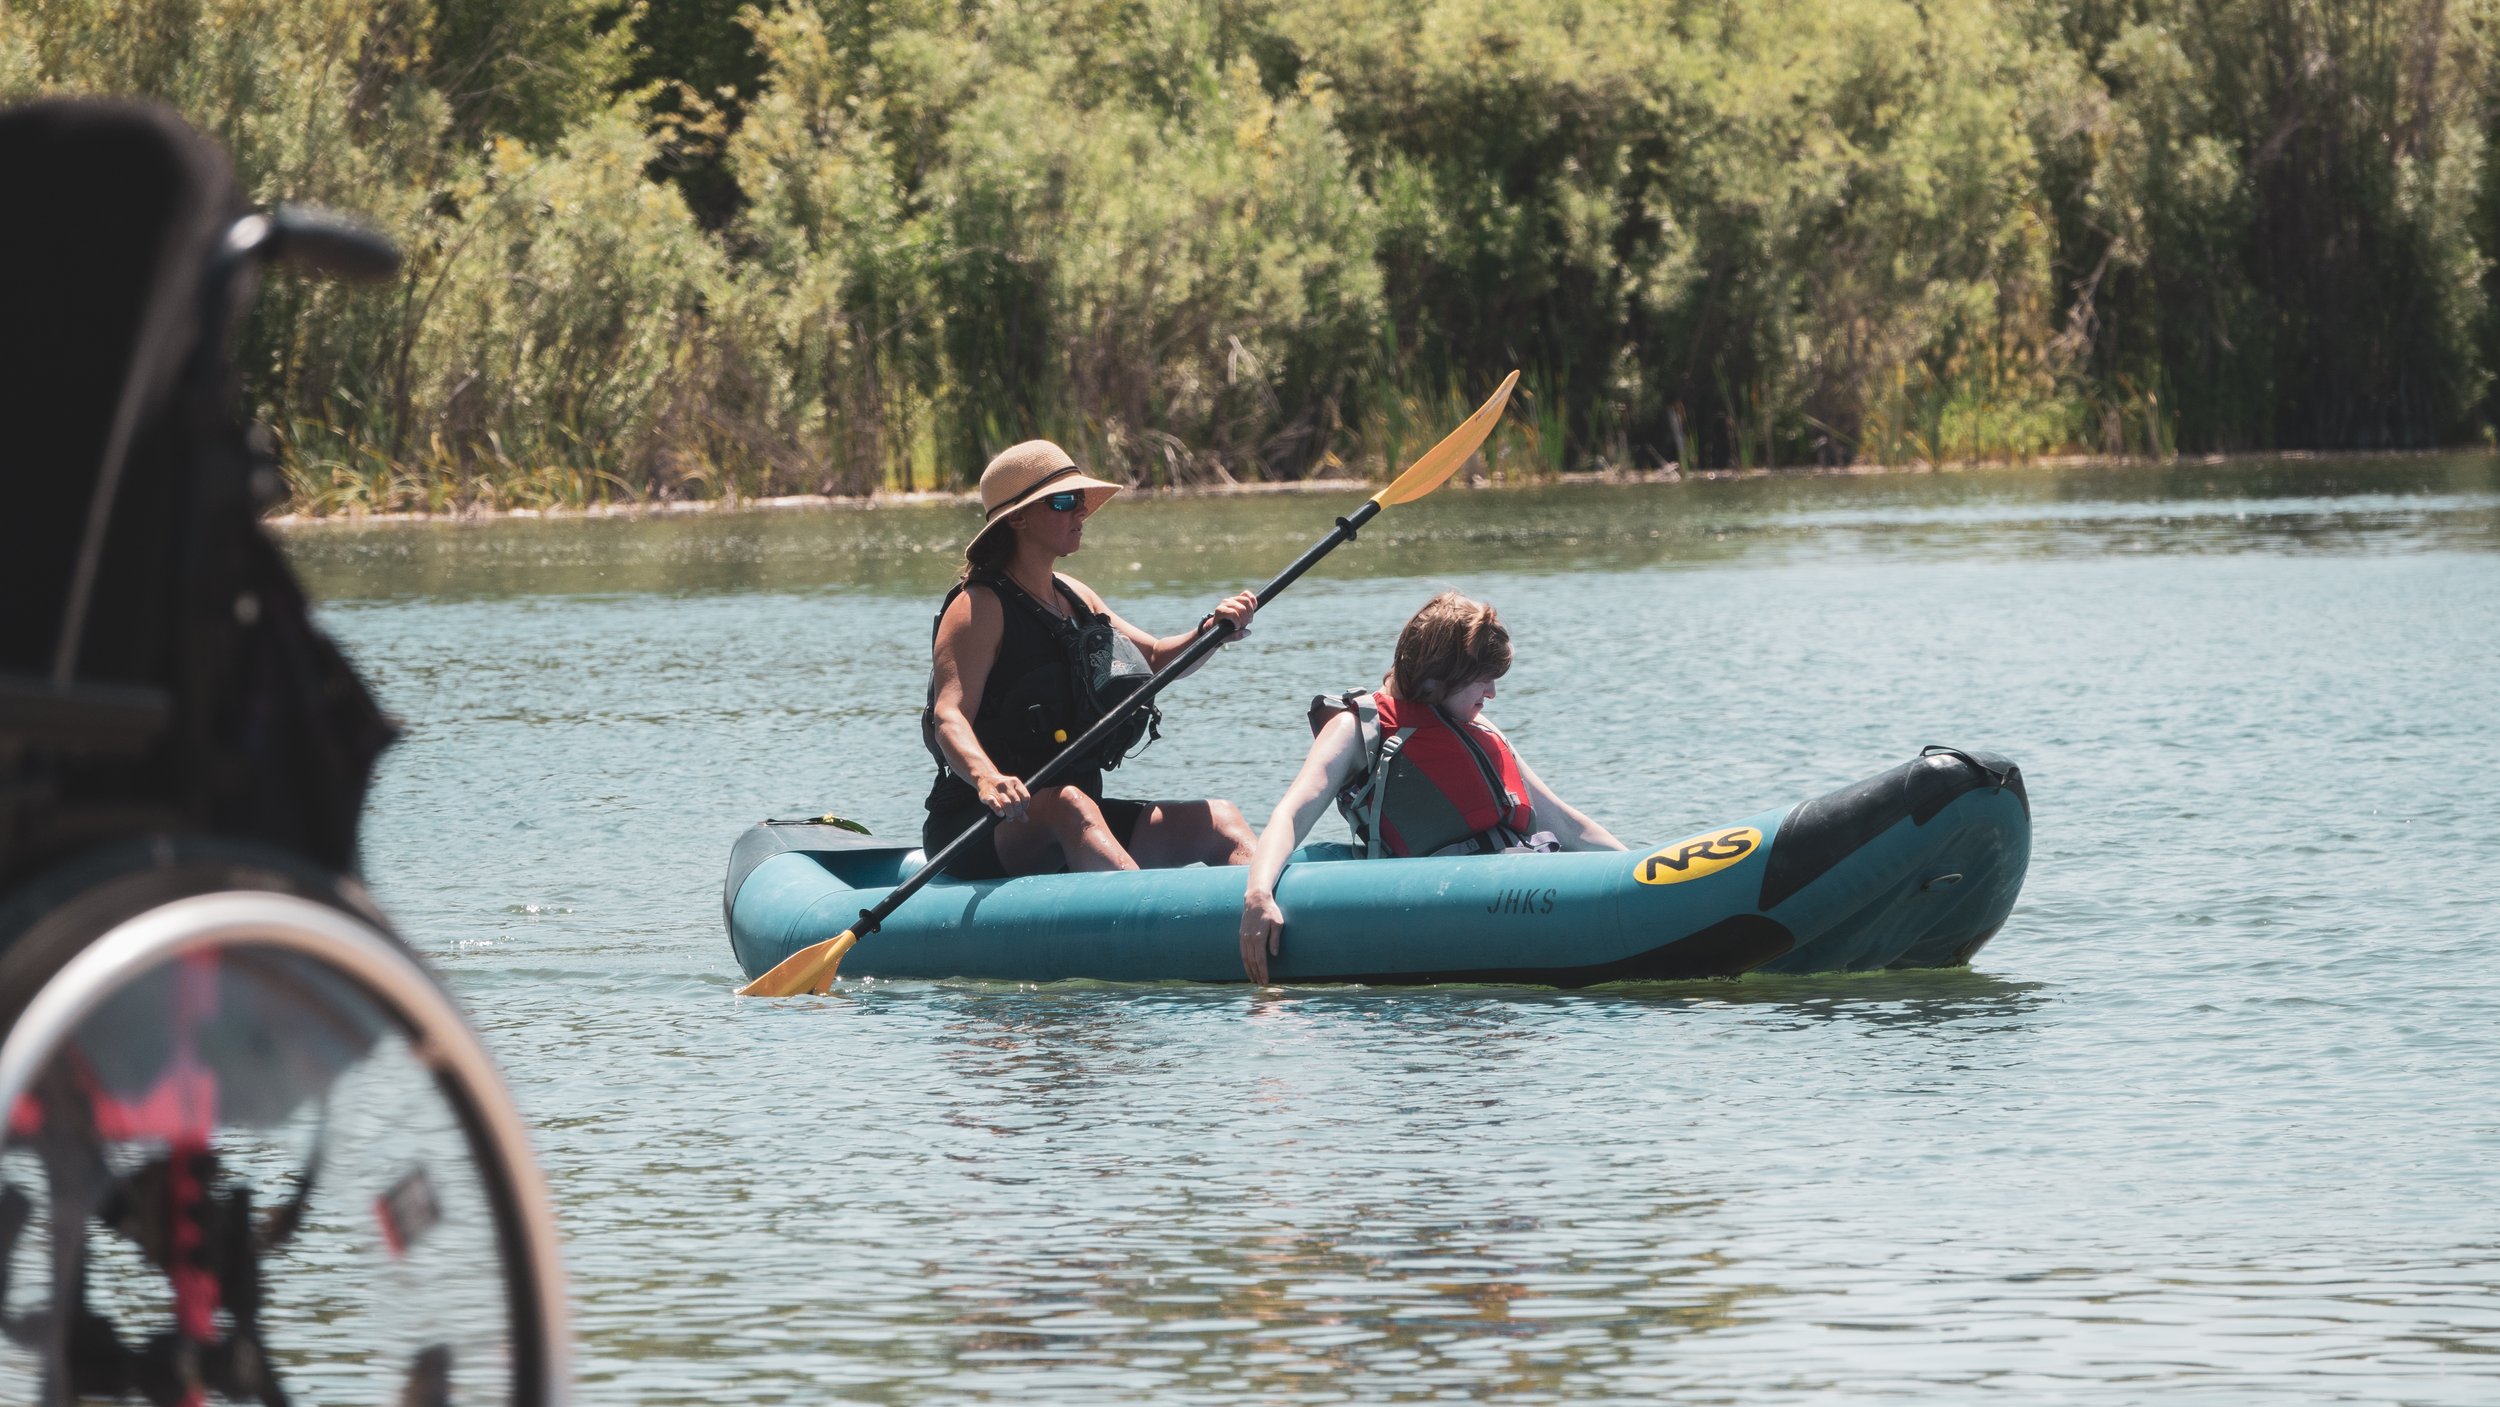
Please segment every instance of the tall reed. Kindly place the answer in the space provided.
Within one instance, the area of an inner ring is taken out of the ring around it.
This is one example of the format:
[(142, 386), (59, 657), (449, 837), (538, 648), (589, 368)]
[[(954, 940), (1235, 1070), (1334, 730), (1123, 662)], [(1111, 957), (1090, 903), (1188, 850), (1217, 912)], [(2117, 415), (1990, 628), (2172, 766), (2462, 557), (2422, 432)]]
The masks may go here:
[(1773, 467), (2251, 448), (2415, 446), (2488, 436), (2500, 342), (2490, 244), (2500, 185), (2490, 154), (2500, 0), (1583, 0), (1135, 0), (1113, 7), (1068, 0), (796, 0), (618, 10), (601, 0), (193, 0), (179, 6), (44, 0), (0, 9), (0, 96), (103, 91), (160, 97), (227, 144), (254, 200), (307, 200), (366, 213), (408, 250), (403, 280), (382, 294), (281, 280), (255, 310), (244, 350), (250, 392), (275, 428), (299, 507), (328, 513), (962, 487), (1003, 443), (1049, 435), (1099, 473), (1173, 486), (1394, 470), (1513, 366), (1525, 388), (1481, 468), (1493, 478), (1548, 477), (1603, 467)]

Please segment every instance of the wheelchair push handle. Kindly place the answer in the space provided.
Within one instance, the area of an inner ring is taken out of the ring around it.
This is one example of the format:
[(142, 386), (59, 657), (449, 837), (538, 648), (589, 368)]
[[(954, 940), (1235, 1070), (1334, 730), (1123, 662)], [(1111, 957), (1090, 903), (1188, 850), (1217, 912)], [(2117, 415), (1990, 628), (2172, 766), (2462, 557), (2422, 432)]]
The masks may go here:
[[(306, 206), (281, 204), (270, 210), (237, 217), (227, 228), (204, 279), (203, 345), (224, 350), (234, 323), (255, 286), (259, 270), (273, 263), (287, 263), (346, 281), (373, 282), (392, 276), (401, 264), (398, 248), (382, 234), (347, 216)], [(195, 391), (214, 403), (230, 391), (224, 379), (213, 374), (217, 358), (195, 361)]]
[(388, 278), (398, 270), (401, 256), (395, 245), (380, 233), (348, 217), (307, 206), (281, 205), (266, 213), (243, 216), (228, 228), (225, 243), (228, 257), (262, 264), (284, 262), (348, 281), (369, 282)]

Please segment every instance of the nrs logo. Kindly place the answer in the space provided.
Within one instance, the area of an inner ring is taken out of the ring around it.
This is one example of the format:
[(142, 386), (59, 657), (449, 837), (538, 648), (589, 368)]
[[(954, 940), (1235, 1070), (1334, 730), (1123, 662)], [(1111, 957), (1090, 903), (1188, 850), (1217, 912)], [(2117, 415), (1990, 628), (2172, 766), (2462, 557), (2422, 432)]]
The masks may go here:
[(1753, 827), (1736, 827), (1705, 833), (1665, 846), (1643, 857), (1636, 870), (1636, 877), (1641, 884), (1662, 885), (1677, 883), (1711, 874), (1740, 862), (1762, 843), (1762, 833)]

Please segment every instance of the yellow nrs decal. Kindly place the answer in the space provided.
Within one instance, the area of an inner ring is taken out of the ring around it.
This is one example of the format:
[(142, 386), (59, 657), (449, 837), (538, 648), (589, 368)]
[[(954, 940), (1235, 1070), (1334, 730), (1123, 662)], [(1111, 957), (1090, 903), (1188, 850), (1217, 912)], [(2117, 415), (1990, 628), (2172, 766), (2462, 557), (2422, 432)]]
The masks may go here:
[(1735, 827), (1704, 833), (1667, 845), (1641, 858), (1635, 877), (1645, 885), (1667, 885), (1705, 876), (1734, 865), (1753, 853), (1762, 843), (1762, 833), (1754, 827)]

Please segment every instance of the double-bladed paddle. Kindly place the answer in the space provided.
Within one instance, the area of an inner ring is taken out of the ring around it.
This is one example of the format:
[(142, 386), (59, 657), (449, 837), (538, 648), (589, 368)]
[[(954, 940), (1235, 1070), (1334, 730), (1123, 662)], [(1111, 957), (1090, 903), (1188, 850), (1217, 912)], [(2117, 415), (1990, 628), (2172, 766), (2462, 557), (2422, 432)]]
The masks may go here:
[[(1514, 370), (1488, 400), (1451, 433), (1352, 514), (1337, 519), (1335, 528), (1256, 594), (1260, 607), (1267, 605), (1328, 553), (1350, 539), (1385, 507), (1418, 500), (1440, 487), (1486, 438), (1502, 412), (1519, 376)], [(800, 950), (737, 991), (742, 995), (777, 997), (828, 991), (842, 959), (858, 940), (874, 932), (891, 913), (941, 872), (954, 855), (998, 826), (1001, 818), (991, 812), (927, 860), (923, 867), (837, 936)], [(1025, 780), (1031, 792), (1050, 785), (1137, 709), (1227, 640), (1235, 627), (1212, 617), (1183, 652)]]

